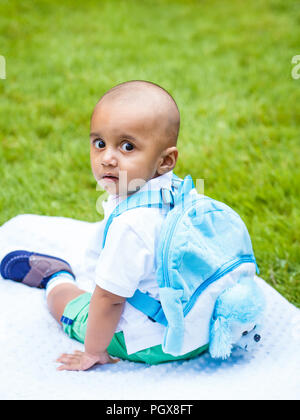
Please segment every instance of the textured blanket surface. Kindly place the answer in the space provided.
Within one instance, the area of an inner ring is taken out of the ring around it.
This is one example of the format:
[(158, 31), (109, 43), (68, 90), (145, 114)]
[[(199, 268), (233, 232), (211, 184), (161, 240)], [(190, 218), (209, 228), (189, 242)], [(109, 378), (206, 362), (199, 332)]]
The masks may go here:
[[(247, 353), (236, 349), (230, 359), (225, 361), (213, 360), (208, 353), (194, 360), (151, 366), (122, 361), (114, 365), (98, 366), (86, 372), (58, 372), (55, 360), (62, 352), (72, 352), (76, 349), (83, 350), (83, 345), (66, 336), (47, 310), (44, 291), (32, 288), (0, 278), (0, 352), (1, 356), (0, 375), (0, 399), (87, 399), (108, 400), (119, 399), (123, 400), (168, 399), (174, 400), (197, 399), (300, 399), (300, 311), (260, 278), (258, 281), (266, 296), (267, 308), (261, 341), (253, 353)], [(30, 215), (21, 215), (12, 219), (0, 227), (0, 260), (7, 253), (16, 249), (23, 249), (58, 256), (70, 262), (76, 274), (79, 286), (91, 292), (94, 288), (93, 271), (96, 255), (88, 248), (94, 240), (99, 224), (79, 221), (73, 219)]]

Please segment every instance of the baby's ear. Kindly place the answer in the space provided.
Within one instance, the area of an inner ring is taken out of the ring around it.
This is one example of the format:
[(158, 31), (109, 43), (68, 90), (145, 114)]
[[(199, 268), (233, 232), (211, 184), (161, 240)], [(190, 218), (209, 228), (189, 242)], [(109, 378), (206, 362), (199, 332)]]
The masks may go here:
[(220, 358), (225, 359), (229, 357), (231, 353), (232, 347), (232, 336), (231, 331), (228, 320), (221, 316), (211, 321), (210, 329), (210, 333), (209, 352), (212, 358)]
[(175, 147), (170, 147), (166, 149), (162, 152), (161, 159), (159, 166), (156, 171), (161, 175), (173, 170), (176, 164), (178, 156), (178, 149), (174, 146)]

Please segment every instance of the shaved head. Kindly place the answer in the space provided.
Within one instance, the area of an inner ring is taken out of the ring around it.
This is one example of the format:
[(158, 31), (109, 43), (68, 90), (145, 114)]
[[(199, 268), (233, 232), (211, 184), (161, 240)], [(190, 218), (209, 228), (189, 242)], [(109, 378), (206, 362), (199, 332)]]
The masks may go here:
[(132, 110), (151, 122), (151, 130), (156, 141), (160, 144), (161, 148), (176, 146), (180, 127), (180, 114), (176, 102), (168, 92), (158, 85), (147, 81), (134, 80), (122, 83), (112, 88), (101, 97), (96, 106), (95, 110), (100, 106), (111, 101), (127, 108), (132, 108)]

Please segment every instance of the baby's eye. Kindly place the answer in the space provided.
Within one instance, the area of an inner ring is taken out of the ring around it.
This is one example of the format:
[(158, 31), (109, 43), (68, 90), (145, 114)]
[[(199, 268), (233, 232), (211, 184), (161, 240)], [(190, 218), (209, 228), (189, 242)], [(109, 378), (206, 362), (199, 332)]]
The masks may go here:
[(102, 140), (98, 139), (94, 141), (94, 143), (95, 147), (100, 149), (105, 147), (105, 142)]
[(130, 142), (126, 142), (121, 145), (121, 149), (124, 151), (131, 151), (135, 148), (134, 147)]

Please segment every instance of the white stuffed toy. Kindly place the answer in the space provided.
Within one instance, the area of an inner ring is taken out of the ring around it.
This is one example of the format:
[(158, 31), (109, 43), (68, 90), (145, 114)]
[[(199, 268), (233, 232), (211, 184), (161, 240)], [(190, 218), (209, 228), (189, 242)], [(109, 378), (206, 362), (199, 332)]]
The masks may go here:
[(210, 333), (209, 352), (212, 357), (226, 359), (230, 356), (233, 346), (238, 346), (248, 351), (257, 343), (260, 341), (261, 337), (259, 330), (265, 305), (263, 293), (252, 278), (243, 277), (236, 285), (222, 292), (216, 301), (210, 327)]

